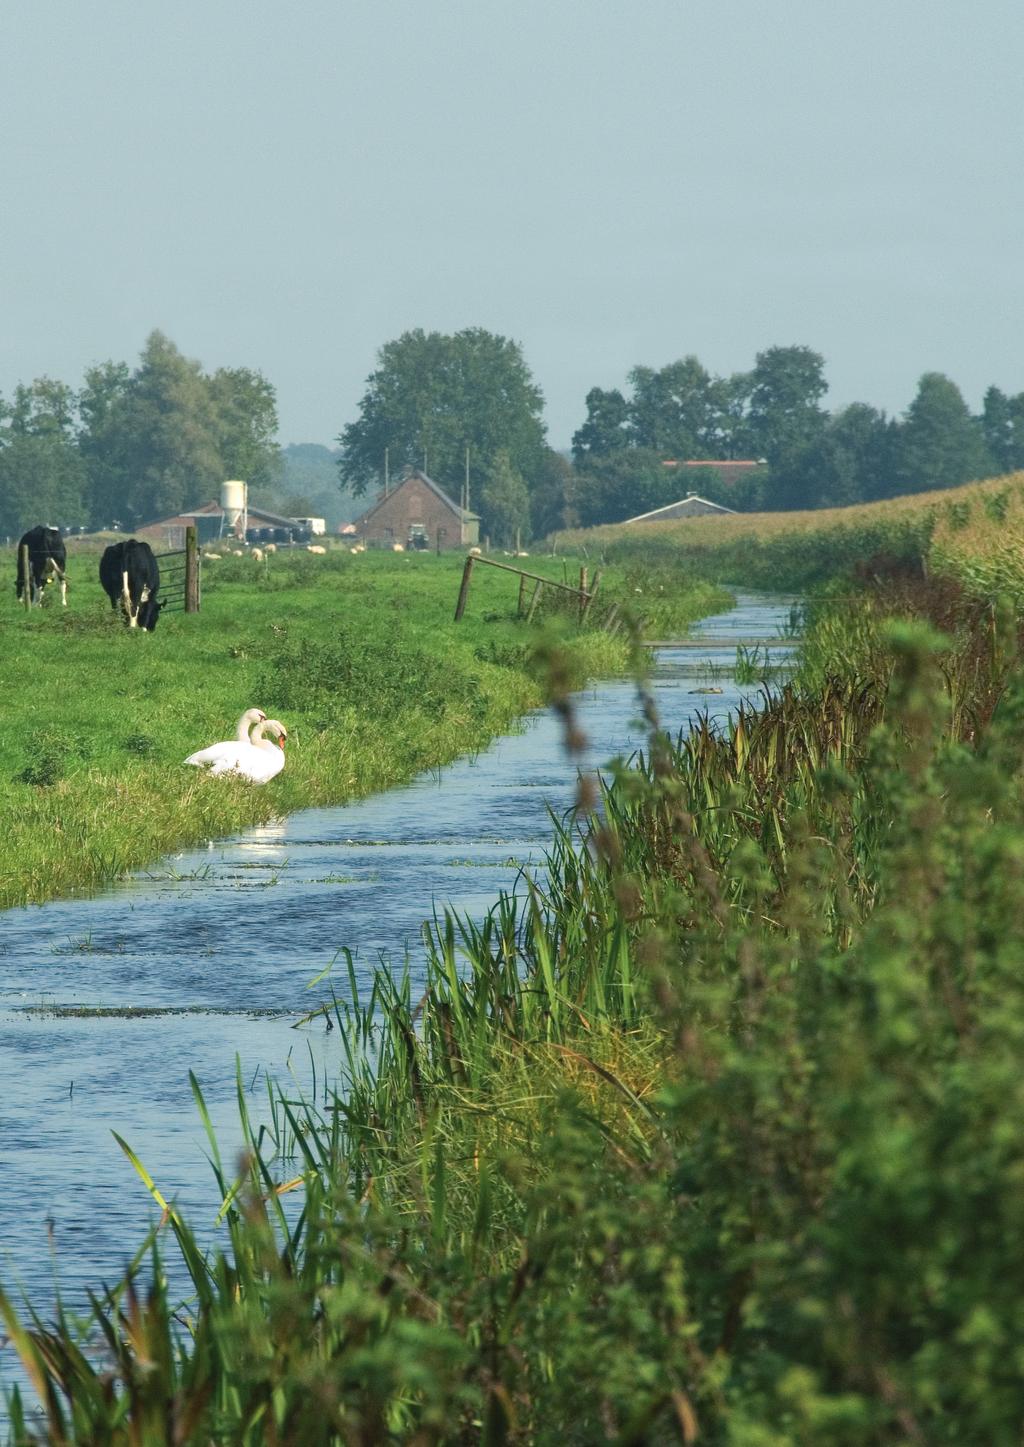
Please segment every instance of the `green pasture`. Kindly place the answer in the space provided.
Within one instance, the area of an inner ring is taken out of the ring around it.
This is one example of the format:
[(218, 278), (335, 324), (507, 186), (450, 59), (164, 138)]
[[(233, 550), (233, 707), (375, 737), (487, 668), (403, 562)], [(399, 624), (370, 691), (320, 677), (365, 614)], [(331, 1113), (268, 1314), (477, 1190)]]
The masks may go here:
[[(1015, 1266), (1024, 1248), (1024, 799), (1019, 768), (1024, 738), (1019, 619), (975, 602), (946, 580), (898, 578), (812, 609), (800, 675), (721, 734), (704, 727), (675, 742), (659, 731), (652, 698), (640, 699), (652, 727), (642, 757), (608, 781), (601, 812), (554, 830), (545, 868), (481, 919), (445, 915), (434, 927), (426, 992), (382, 972), (363, 996), (345, 960), (318, 983), (323, 1014), (338, 1030), (341, 1079), (311, 1100), (270, 1086), (263, 1129), (251, 1125), (243, 1080), (238, 1099), (248, 1150), (240, 1164), (221, 1159), (197, 1081), (192, 1084), (222, 1199), (223, 1250), (210, 1255), (123, 1143), (164, 1213), (122, 1281), (96, 1291), (91, 1322), (33, 1317), (0, 1292), (0, 1317), (36, 1388), (42, 1416), (11, 1399), (12, 1441), (78, 1443), (593, 1443), (800, 1447), (1019, 1442), (1024, 1415), (1024, 1317)], [(180, 1252), (193, 1283), (187, 1302), (169, 1300), (161, 1259)]]
[[(608, 570), (585, 631), (552, 589), (530, 627), (517, 618), (518, 580), (484, 565), (477, 568), (465, 618), (452, 622), (463, 562), (462, 556), (280, 552), (259, 563), (234, 555), (204, 566), (201, 613), (165, 612), (152, 635), (125, 628), (99, 587), (97, 549), (71, 549), (69, 607), (64, 611), (48, 596), (46, 606), (27, 614), (15, 603), (13, 549), (2, 560), (12, 585), (0, 612), (0, 657), (7, 715), (0, 743), (0, 799), (7, 824), (0, 846), (0, 906), (38, 900), (115, 877), (164, 853), (284, 812), (378, 790), (477, 748), (543, 701), (554, 649), (569, 680), (621, 671), (630, 653), (625, 629), (611, 637), (602, 626), (614, 601), (635, 606), (645, 595), (634, 571)], [(196, 748), (232, 736), (238, 715), (253, 705), (284, 721), (290, 733), (285, 772), (263, 789), (185, 769), (180, 761)], [(652, 587), (651, 617), (680, 630), (701, 614), (728, 605), (727, 595), (708, 586), (666, 586), (662, 577)], [(554, 580), (578, 581), (578, 567), (548, 558), (523, 562)]]

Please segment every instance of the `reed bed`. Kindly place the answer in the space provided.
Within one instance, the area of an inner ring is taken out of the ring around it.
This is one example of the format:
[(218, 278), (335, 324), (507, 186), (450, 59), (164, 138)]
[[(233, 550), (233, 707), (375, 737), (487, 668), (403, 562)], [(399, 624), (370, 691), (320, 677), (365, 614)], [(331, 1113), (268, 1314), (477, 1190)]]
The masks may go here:
[[(246, 1157), (227, 1167), (210, 1132), (210, 1156), (223, 1199), (224, 1249), (204, 1255), (188, 1225), (148, 1182), (165, 1214), (123, 1281), (95, 1294), (89, 1350), (66, 1312), (47, 1322), (0, 1296), (5, 1325), (35, 1384), (42, 1416), (12, 1400), (13, 1441), (294, 1443), (485, 1442), (812, 1444), (1019, 1442), (1023, 1420), (1020, 1295), (1012, 1265), (1024, 1245), (1021, 1041), (1024, 1037), (1024, 810), (1019, 779), (1024, 710), (1014, 619), (985, 612), (946, 584), (887, 580), (857, 613), (816, 608), (804, 673), (717, 732), (706, 723), (684, 738), (666, 737), (641, 686), (650, 740), (553, 828), (546, 865), (478, 921), (443, 913), (429, 930), (429, 979), (422, 996), (382, 974), (362, 999), (352, 970), (324, 982), (323, 1009), (339, 1033), (340, 1080), (324, 1101), (271, 1090), (267, 1128), (254, 1129), (239, 1082)], [(180, 1251), (193, 1279), (189, 1303), (169, 1301), (160, 1259)], [(983, 685), (987, 705), (971, 715), (956, 702)], [(579, 740), (562, 690), (568, 744)]]

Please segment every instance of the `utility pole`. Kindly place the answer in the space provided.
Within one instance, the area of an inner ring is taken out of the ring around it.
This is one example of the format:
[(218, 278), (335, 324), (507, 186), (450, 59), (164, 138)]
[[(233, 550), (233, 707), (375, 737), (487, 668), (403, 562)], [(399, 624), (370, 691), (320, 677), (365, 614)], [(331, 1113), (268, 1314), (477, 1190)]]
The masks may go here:
[(470, 449), (467, 444), (465, 451), (464, 509), (468, 512), (470, 504)]
[(387, 497), (389, 492), (389, 449), (386, 447), (384, 451), (384, 496)]

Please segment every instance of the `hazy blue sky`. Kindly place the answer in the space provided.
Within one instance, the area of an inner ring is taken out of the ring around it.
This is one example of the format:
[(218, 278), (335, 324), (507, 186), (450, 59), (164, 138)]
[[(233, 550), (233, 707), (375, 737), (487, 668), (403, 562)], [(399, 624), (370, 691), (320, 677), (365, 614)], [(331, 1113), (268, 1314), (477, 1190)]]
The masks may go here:
[(769, 344), (806, 343), (825, 354), (833, 407), (857, 399), (902, 412), (923, 370), (947, 371), (976, 408), (988, 383), (1024, 391), (1024, 5), (1021, 0), (424, 0), (275, 4), (262, 0), (7, 0), (0, 12), (0, 393), (43, 372), (78, 384), (87, 365), (110, 357), (134, 361), (153, 326), (206, 365), (256, 366), (277, 386), (282, 441), (330, 441), (355, 414), (379, 345), (406, 329), (482, 326), (518, 339), (545, 395), (551, 442), (567, 446), (591, 385), (618, 386), (637, 361), (657, 366), (691, 352), (717, 373), (744, 369)]

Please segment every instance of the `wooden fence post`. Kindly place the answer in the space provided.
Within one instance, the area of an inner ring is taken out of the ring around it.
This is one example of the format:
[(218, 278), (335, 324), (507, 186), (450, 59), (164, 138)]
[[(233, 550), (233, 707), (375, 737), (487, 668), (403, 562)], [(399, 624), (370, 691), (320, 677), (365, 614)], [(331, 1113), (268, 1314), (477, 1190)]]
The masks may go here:
[(517, 616), (522, 617), (525, 599), (526, 589), (526, 578), (524, 574), (520, 574), (517, 610)]
[(579, 624), (583, 624), (586, 614), (587, 599), (588, 569), (583, 564), (580, 568), (579, 581), (579, 589), (580, 593), (579, 604)]
[(200, 608), (199, 555), (198, 551), (197, 528), (195, 524), (186, 526), (185, 535), (185, 588), (184, 611), (188, 613), (197, 613)]
[(541, 594), (544, 586), (542, 581), (538, 580), (535, 586), (527, 614), (526, 621), (529, 624), (532, 620), (540, 599)]
[(581, 623), (585, 622), (589, 613), (593, 601), (597, 594), (600, 583), (601, 575), (600, 570), (594, 574), (593, 583), (587, 595), (581, 611)]
[(19, 552), (20, 573), (24, 581), (23, 604), (27, 612), (31, 606), (32, 580), (29, 565), (29, 550), (28, 545), (21, 545)]
[(475, 559), (473, 555), (469, 555), (466, 559), (460, 590), (455, 613), (454, 621), (460, 621), (464, 613), (468, 595), (473, 566)]

